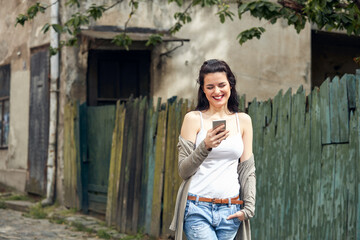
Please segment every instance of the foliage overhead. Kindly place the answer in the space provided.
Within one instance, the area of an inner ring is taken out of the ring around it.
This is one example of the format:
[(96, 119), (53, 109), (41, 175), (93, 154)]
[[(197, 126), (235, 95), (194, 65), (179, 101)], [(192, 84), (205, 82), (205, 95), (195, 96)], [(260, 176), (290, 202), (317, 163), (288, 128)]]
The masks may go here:
[[(198, 6), (202, 8), (217, 7), (216, 15), (218, 16), (221, 23), (225, 24), (227, 20), (234, 21), (236, 14), (240, 22), (244, 14), (248, 14), (257, 19), (264, 19), (268, 21), (261, 26), (254, 26), (239, 33), (237, 38), (240, 44), (242, 44), (255, 37), (259, 39), (265, 31), (265, 26), (267, 23), (274, 24), (280, 19), (285, 19), (290, 26), (293, 26), (298, 33), (303, 30), (307, 22), (316, 25), (319, 30), (344, 30), (349, 35), (360, 36), (360, 0), (280, 0), (276, 1), (262, 0), (190, 0), (168, 0), (168, 4), (174, 3), (185, 10), (174, 13), (175, 22), (169, 30), (169, 34), (174, 34), (179, 31), (184, 25), (192, 21), (191, 14), (191, 8)], [(51, 28), (60, 34), (68, 34), (67, 41), (61, 41), (58, 49), (52, 49), (51, 54), (55, 54), (62, 46), (73, 46), (77, 44), (77, 38), (81, 26), (89, 25), (90, 21), (100, 19), (106, 11), (123, 2), (125, 0), (117, 0), (110, 6), (93, 4), (84, 12), (80, 12), (81, 0), (67, 0), (65, 5), (69, 8), (75, 8), (78, 10), (62, 25), (46, 23), (42, 29), (45, 34)], [(132, 42), (130, 37), (127, 34), (127, 27), (131, 18), (136, 12), (140, 4), (146, 4), (146, 1), (142, 2), (139, 0), (127, 0), (130, 11), (129, 16), (124, 25), (124, 31), (115, 37), (111, 42), (128, 49)], [(46, 9), (50, 7), (39, 2), (37, 2), (28, 9), (26, 13), (21, 14), (17, 17), (15, 26), (18, 24), (23, 25), (28, 21), (36, 17), (37, 13), (44, 13)], [(155, 45), (162, 42), (162, 35), (155, 34), (150, 36), (146, 46)]]

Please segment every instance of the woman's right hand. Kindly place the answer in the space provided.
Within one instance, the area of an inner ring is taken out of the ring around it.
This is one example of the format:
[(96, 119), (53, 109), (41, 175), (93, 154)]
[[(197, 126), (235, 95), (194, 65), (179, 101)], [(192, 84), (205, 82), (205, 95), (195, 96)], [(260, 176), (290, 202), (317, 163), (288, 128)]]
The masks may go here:
[(209, 150), (218, 146), (222, 143), (221, 142), (229, 136), (229, 130), (227, 130), (223, 131), (222, 129), (224, 128), (224, 124), (222, 124), (220, 125), (214, 129), (212, 129), (208, 130), (206, 136), (204, 140), (206, 148)]

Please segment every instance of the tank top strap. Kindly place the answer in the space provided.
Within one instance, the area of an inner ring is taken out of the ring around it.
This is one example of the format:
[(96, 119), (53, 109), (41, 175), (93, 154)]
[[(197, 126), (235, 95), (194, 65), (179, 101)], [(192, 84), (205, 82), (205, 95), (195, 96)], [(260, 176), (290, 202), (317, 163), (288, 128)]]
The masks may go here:
[(238, 113), (235, 113), (236, 116), (237, 126), (238, 133), (242, 133), (240, 131), (240, 125), (238, 115)]
[(199, 111), (201, 122), (201, 130), (203, 127), (203, 120), (201, 111)]

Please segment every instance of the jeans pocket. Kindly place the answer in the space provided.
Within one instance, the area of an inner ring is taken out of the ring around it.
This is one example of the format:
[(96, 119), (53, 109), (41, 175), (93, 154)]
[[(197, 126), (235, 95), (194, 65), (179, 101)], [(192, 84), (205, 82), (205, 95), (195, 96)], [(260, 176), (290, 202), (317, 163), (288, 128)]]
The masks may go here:
[(187, 200), (186, 207), (185, 206), (184, 220), (188, 217), (191, 209), (191, 205), (194, 204), (189, 200)]
[[(240, 205), (236, 204), (232, 205), (231, 206), (231, 214), (235, 214), (236, 212), (240, 211), (241, 208)], [(232, 219), (234, 224), (237, 226), (239, 226), (241, 222), (237, 217), (236, 217)]]

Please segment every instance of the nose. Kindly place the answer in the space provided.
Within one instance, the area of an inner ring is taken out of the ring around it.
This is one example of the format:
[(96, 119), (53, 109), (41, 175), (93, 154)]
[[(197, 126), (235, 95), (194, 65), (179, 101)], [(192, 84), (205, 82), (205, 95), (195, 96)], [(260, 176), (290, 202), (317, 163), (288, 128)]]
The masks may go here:
[(220, 88), (219, 87), (215, 87), (215, 93), (220, 93)]

